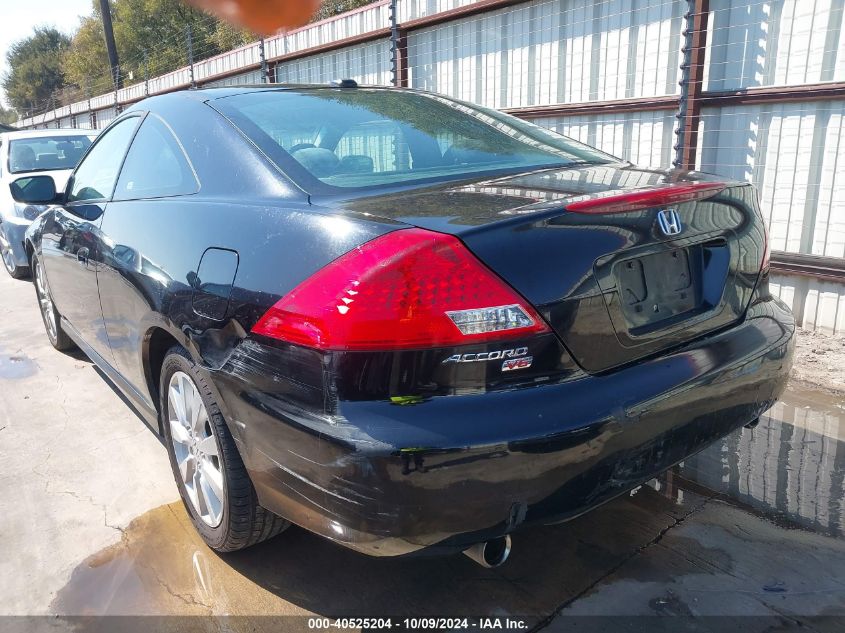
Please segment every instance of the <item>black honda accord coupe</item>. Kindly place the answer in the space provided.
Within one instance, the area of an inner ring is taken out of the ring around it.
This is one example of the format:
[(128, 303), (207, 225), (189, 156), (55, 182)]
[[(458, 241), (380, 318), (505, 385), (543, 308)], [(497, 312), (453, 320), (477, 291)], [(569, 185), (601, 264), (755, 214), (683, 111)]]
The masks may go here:
[(527, 526), (565, 521), (633, 488), (765, 413), (783, 391), (792, 359), (794, 322), (786, 306), (769, 293), (767, 233), (753, 187), (692, 172), (643, 169), (511, 116), (426, 92), (360, 87), (348, 81), (332, 86), (266, 86), (198, 90), (148, 98), (120, 116), (96, 140), (59, 194), (45, 177), (34, 176), (15, 191), (21, 202), (55, 204), (27, 231), (26, 244), (47, 336), (56, 349), (82, 348), (163, 438), (183, 502), (198, 532), (215, 551), (235, 551), (273, 536), (292, 523), (359, 551), (378, 556), (465, 551), (486, 565), (500, 564), (507, 556), (511, 532)]

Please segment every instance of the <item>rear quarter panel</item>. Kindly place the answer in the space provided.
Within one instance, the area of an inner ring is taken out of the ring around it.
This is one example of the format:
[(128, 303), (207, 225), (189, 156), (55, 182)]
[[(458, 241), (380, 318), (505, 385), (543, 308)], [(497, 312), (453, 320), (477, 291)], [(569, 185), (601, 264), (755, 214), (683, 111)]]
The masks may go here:
[[(103, 313), (117, 369), (143, 394), (154, 400), (147, 383), (144, 362), (144, 346), (152, 330), (160, 327), (172, 333), (177, 340), (184, 342), (195, 359), (207, 367), (219, 366), (228, 356), (234, 346), (270, 306), (304, 279), (352, 248), (390, 230), (391, 226), (317, 214), (304, 205), (293, 203), (283, 208), (263, 203), (250, 204), (188, 196), (184, 198), (115, 202), (108, 205), (102, 224), (104, 250), (97, 274)], [(212, 247), (236, 252), (238, 264), (232, 287), (213, 289), (230, 297), (223, 319), (212, 319), (194, 311), (196, 294), (208, 291), (197, 273), (204, 251)]]

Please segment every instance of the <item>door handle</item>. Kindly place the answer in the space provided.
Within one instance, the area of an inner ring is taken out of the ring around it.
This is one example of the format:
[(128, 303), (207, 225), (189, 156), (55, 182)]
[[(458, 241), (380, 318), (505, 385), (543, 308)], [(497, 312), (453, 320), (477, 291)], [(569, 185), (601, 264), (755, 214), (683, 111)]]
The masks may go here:
[(84, 247), (77, 250), (77, 258), (78, 262), (86, 266), (88, 265), (89, 248)]

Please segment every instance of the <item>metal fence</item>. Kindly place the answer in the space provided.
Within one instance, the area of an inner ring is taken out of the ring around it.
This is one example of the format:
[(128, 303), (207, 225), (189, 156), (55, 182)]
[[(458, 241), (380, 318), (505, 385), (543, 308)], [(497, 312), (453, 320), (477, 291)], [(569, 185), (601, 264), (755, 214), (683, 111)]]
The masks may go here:
[(778, 274), (774, 286), (806, 327), (845, 333), (845, 192), (843, 126), (845, 110), (845, 38), (842, 33), (845, 0), (386, 0), (156, 76), (134, 85), (23, 120), (21, 127), (106, 125), (121, 109), (145, 96), (190, 87), (192, 70), (196, 84), (207, 86), (262, 82), (321, 83), (345, 76), (366, 84), (391, 84), (431, 90), (487, 106), (503, 109), (642, 165), (692, 168), (752, 182), (758, 187), (770, 232)]

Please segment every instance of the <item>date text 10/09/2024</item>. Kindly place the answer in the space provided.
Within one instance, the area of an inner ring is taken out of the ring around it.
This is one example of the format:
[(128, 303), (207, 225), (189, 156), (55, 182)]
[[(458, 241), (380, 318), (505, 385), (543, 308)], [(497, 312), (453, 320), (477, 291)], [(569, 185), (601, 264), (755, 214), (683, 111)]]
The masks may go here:
[(460, 630), (509, 630), (513, 631), (528, 630), (529, 624), (524, 620), (519, 618), (501, 617), (477, 618), (422, 617), (418, 618), (325, 618), (315, 617), (308, 619), (308, 629), (317, 631), (337, 629), (372, 630), (382, 629), (386, 630), (395, 628), (406, 630), (447, 630), (451, 631)]

